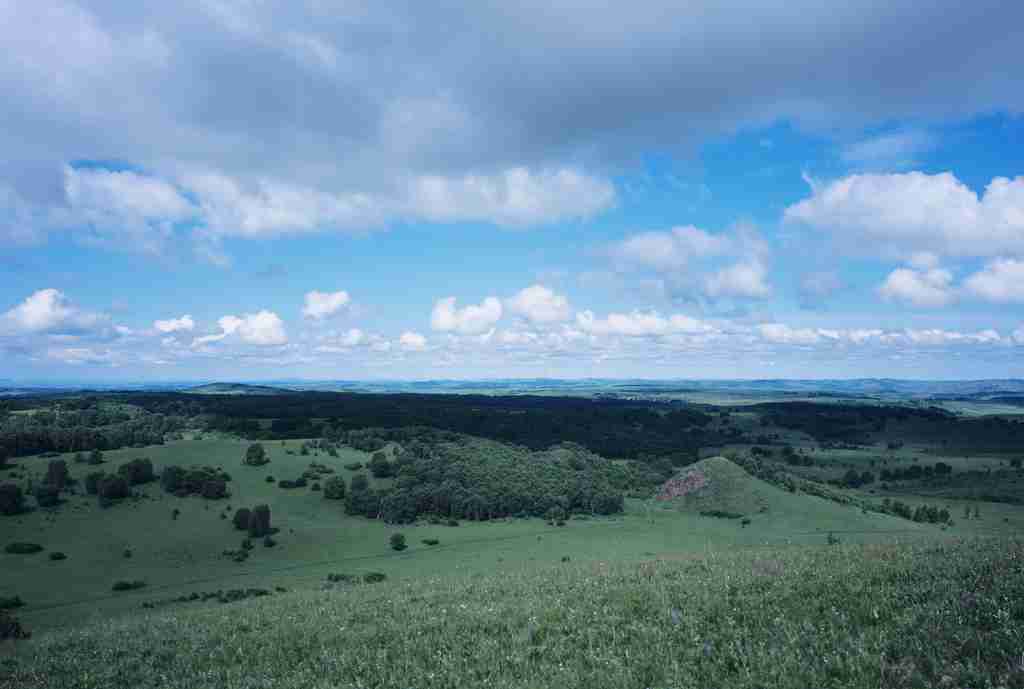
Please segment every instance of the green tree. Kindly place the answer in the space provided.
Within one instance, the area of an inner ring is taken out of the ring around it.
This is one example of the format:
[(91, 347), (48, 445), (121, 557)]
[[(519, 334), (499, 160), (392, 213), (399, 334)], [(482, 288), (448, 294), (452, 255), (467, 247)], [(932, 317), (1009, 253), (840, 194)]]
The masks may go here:
[(401, 551), (407, 548), (405, 536), (400, 533), (394, 533), (390, 538), (390, 547), (396, 551)]
[(346, 498), (347, 488), (344, 479), (338, 476), (332, 476), (325, 482), (324, 487), (323, 494), (326, 499), (338, 500)]
[(262, 444), (258, 443), (254, 443), (248, 446), (243, 463), (250, 466), (262, 466), (270, 461)]

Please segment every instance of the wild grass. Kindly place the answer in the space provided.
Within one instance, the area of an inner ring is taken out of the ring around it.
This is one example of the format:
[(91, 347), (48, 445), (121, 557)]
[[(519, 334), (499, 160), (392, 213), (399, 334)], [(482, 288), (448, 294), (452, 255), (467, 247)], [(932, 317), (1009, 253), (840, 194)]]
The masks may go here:
[(355, 586), (261, 598), (212, 609), (164, 611), (71, 631), (40, 634), (25, 655), (0, 666), (0, 686), (21, 688), (250, 687), (501, 687), (623, 689), (627, 687), (1016, 687), (1024, 686), (1024, 547), (1020, 542), (972, 540), (954, 543), (905, 546), (846, 546), (756, 549), (632, 563), (572, 562), (538, 571)]

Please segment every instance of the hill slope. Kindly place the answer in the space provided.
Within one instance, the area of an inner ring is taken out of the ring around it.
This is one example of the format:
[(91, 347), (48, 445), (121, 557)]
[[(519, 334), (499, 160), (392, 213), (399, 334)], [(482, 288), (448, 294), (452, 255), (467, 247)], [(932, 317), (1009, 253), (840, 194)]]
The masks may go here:
[(295, 391), (288, 389), (268, 386), (236, 383), (217, 382), (193, 387), (182, 391), (189, 394), (224, 395), (272, 395), (287, 394)]

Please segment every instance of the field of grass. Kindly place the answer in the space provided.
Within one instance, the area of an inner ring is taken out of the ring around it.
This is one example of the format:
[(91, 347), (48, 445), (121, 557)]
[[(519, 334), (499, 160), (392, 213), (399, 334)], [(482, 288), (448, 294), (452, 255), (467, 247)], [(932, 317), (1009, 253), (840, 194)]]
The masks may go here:
[(1024, 550), (1019, 542), (976, 540), (964, 542), (893, 546), (770, 547), (692, 554), (636, 562), (570, 561), (535, 570), (466, 577), (429, 577), (371, 585), (337, 586), (212, 607), (176, 608), (42, 636), (17, 657), (0, 662), (0, 687), (36, 688), (247, 687), (463, 687), (624, 689), (638, 687), (1024, 687)]
[[(19, 595), (27, 603), (17, 614), (30, 630), (40, 631), (137, 612), (143, 601), (214, 589), (246, 587), (316, 589), (328, 573), (342, 569), (355, 572), (382, 571), (393, 579), (543, 568), (566, 557), (578, 560), (633, 560), (645, 557), (770, 545), (823, 543), (828, 532), (835, 532), (848, 542), (893, 542), (950, 536), (936, 527), (862, 511), (808, 495), (794, 495), (749, 477), (700, 507), (740, 510), (752, 520), (746, 527), (737, 520), (710, 518), (670, 503), (630, 500), (623, 516), (569, 520), (565, 527), (550, 526), (540, 519), (509, 519), (482, 523), (462, 522), (458, 528), (424, 523), (397, 528), (381, 522), (346, 516), (342, 504), (308, 488), (285, 490), (264, 479), (297, 478), (312, 460), (326, 464), (348, 478), (344, 463), (368, 460), (366, 453), (343, 448), (339, 457), (298, 455), (299, 441), (266, 443), (272, 462), (260, 468), (241, 465), (246, 444), (230, 437), (178, 440), (162, 446), (106, 452), (107, 470), (138, 456), (150, 457), (158, 471), (167, 464), (209, 464), (221, 466), (231, 474), (230, 498), (218, 501), (173, 497), (151, 483), (142, 488), (147, 498), (100, 509), (94, 496), (74, 495), (55, 511), (39, 510), (2, 520), (3, 540), (39, 542), (47, 551), (33, 555), (0, 554), (0, 596)], [(261, 503), (270, 505), (273, 525), (280, 529), (276, 547), (264, 548), (258, 541), (248, 560), (240, 564), (222, 555), (225, 549), (237, 549), (244, 534), (233, 529), (230, 519), (232, 509)], [(998, 532), (1004, 523), (980, 524), (957, 526), (950, 533)], [(115, 580), (143, 580), (148, 585), (137, 591), (114, 593), (110, 589)], [(406, 535), (410, 548), (400, 553), (391, 550), (387, 540), (397, 529)], [(47, 460), (23, 457), (15, 462), (38, 476)], [(72, 474), (79, 478), (94, 467), (71, 464)], [(48, 560), (48, 551), (63, 551), (69, 558), (56, 562)], [(439, 545), (423, 545), (425, 539), (439, 539)]]

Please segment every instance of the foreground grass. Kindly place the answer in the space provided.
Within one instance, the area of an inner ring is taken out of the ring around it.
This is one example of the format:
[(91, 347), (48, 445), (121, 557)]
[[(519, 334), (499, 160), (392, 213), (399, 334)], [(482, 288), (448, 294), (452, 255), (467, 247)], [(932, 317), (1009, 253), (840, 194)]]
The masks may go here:
[(804, 687), (1024, 686), (1024, 545), (1018, 542), (975, 540), (949, 544), (768, 548), (635, 563), (568, 563), (540, 572), (341, 587), (200, 609), (181, 609), (38, 636), (21, 656), (0, 666), (0, 685), (15, 687), (465, 687)]

